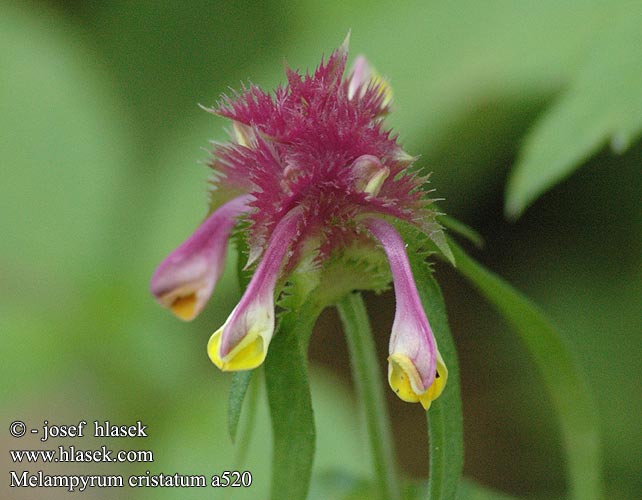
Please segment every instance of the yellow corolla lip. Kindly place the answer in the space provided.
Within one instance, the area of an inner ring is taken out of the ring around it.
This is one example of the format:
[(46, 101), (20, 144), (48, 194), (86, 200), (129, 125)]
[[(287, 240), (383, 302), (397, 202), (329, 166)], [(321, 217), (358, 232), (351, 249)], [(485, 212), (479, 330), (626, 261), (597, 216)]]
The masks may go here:
[(448, 376), (448, 371), (438, 351), (437, 354), (437, 365), (435, 378), (432, 384), (426, 389), (423, 388), (420, 375), (412, 361), (406, 356), (399, 353), (395, 353), (389, 356), (388, 378), (390, 386), (400, 399), (407, 402), (420, 402), (426, 411), (429, 409), (432, 402), (440, 396), (446, 384)]
[(448, 377), (448, 370), (438, 350), (436, 358), (437, 364), (436, 373), (434, 381), (420, 398), (420, 401), (424, 409), (428, 410), (432, 402), (440, 396), (446, 385)]
[(401, 354), (391, 354), (388, 359), (389, 364), (388, 371), (388, 377), (389, 383), (392, 389), (398, 396), (402, 400), (408, 402), (419, 402), (419, 393), (423, 392), (420, 376), (416, 368), (409, 358)]
[(169, 307), (174, 314), (181, 319), (188, 321), (193, 319), (197, 313), (197, 300), (196, 293), (193, 292), (187, 295), (178, 297), (174, 299)]
[(266, 357), (267, 351), (267, 345), (262, 335), (254, 331), (249, 331), (247, 335), (226, 355), (221, 358), (220, 351), (221, 337), (225, 328), (225, 324), (211, 336), (207, 348), (208, 356), (213, 363), (222, 371), (228, 371), (251, 370), (261, 365)]
[(159, 296), (158, 301), (162, 306), (167, 308), (177, 317), (185, 321), (189, 321), (195, 318), (205, 305), (205, 301), (208, 297), (208, 293), (203, 293), (200, 291), (208, 286), (205, 285), (189, 283), (183, 286)]

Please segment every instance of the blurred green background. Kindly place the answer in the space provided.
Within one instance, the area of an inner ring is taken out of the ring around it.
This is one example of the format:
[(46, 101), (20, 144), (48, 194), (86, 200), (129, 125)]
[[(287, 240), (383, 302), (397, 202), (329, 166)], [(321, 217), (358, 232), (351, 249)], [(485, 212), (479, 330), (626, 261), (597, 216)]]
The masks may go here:
[[(362, 52), (392, 81), (396, 105), (390, 120), (408, 151), (419, 155), (444, 210), (480, 231), (487, 244), (474, 255), (537, 301), (567, 335), (587, 373), (601, 415), (607, 498), (637, 499), (642, 491), (642, 410), (640, 344), (642, 329), (642, 142), (618, 157), (605, 147), (572, 176), (543, 196), (514, 224), (503, 217), (504, 185), (526, 133), (572, 79), (594, 37), (611, 15), (615, 1), (402, 2), (278, 1), (233, 2), (194, 0), (190, 2), (61, 0), (0, 2), (0, 210), (0, 326), (3, 360), (0, 366), (2, 428), (18, 418), (37, 428), (44, 419), (60, 424), (105, 419), (124, 425), (143, 419), (150, 431), (148, 439), (109, 442), (110, 447), (152, 449), (154, 464), (52, 466), (44, 469), (58, 473), (113, 474), (155, 473), (212, 474), (238, 467), (225, 424), (230, 376), (222, 374), (208, 361), (204, 346), (239, 298), (232, 263), (206, 312), (191, 324), (180, 323), (155, 304), (147, 289), (154, 267), (195, 228), (206, 212), (207, 140), (224, 138), (223, 121), (197, 108), (214, 104), (220, 94), (249, 80), (270, 89), (282, 80), (284, 58), (293, 68), (311, 69), (351, 32), (351, 58)], [(437, 265), (437, 277), (443, 287), (460, 358), (465, 417), (466, 475), (488, 486), (522, 497), (553, 498), (563, 495), (565, 485), (560, 437), (550, 405), (524, 348), (493, 311), (446, 266)], [(370, 469), (363, 426), (351, 388), (346, 347), (333, 311), (326, 312), (316, 327), (311, 352), (318, 445), (311, 498), (330, 498), (324, 478), (330, 474), (367, 479)], [(423, 411), (416, 405), (403, 404), (389, 393), (400, 463), (411, 478), (427, 477), (427, 438)], [(245, 467), (255, 476), (252, 489), (228, 491), (229, 498), (264, 498), (269, 487), (271, 440), (267, 408), (262, 403)], [(8, 470), (41, 470), (42, 466), (11, 464), (6, 449), (43, 447), (33, 435), (17, 440), (2, 432), (3, 498), (64, 498), (65, 490), (8, 490)], [(84, 498), (223, 498), (224, 491), (191, 489), (87, 490)], [(380, 350), (382, 376), (394, 301), (390, 293), (368, 297)], [(74, 444), (84, 448), (104, 443), (87, 438)]]

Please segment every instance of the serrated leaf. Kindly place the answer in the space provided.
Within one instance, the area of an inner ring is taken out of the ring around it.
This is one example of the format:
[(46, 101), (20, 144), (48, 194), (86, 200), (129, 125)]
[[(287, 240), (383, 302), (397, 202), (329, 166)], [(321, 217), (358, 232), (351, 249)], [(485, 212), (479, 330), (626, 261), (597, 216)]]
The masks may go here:
[(624, 7), (620, 8), (612, 22), (607, 23), (586, 58), (586, 62), (569, 88), (536, 124), (528, 136), (507, 184), (505, 209), (507, 216), (517, 218), (535, 199), (569, 175), (586, 160), (610, 142), (613, 150), (618, 153), (626, 151), (642, 131), (642, 11), (641, 6), (630, 3)]
[(270, 351), (265, 363), (267, 390), (272, 422), (274, 444), (272, 466), (271, 499), (276, 500), (298, 500), (306, 498), (309, 486), (315, 449), (315, 426), (311, 400), (307, 366), (306, 341), (320, 311), (317, 305), (309, 301), (296, 311), (289, 311), (281, 316), (278, 328), (270, 346)]
[(457, 498), (457, 492), (463, 469), (463, 423), (458, 363), (455, 346), (449, 329), (444, 301), (439, 287), (428, 265), (423, 259), (420, 252), (410, 252), (409, 259), (421, 301), (434, 333), (441, 354), (448, 368), (448, 382), (441, 396), (433, 402), (427, 414), (430, 440), (429, 495), (430, 500)]
[(544, 314), (525, 297), (500, 278), (476, 262), (451, 240), (451, 246), (458, 263), (457, 270), (472, 283), (487, 300), (496, 307), (518, 334), (531, 355), (544, 381), (544, 386), (551, 398), (561, 427), (567, 463), (571, 498), (579, 500), (601, 499), (602, 486), (601, 479), (600, 439), (597, 412), (587, 383), (571, 351), (562, 337)]

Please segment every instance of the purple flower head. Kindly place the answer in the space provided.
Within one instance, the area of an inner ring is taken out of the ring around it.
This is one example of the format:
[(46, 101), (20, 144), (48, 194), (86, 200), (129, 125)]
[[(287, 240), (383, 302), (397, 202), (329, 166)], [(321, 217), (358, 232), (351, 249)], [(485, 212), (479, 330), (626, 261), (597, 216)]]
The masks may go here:
[[(239, 303), (223, 326), (213, 334), (208, 346), (209, 357), (222, 370), (252, 369), (264, 361), (275, 328), (275, 304), (285, 283), (308, 281), (304, 288), (323, 295), (327, 305), (352, 289), (381, 289), (389, 284), (391, 272), (397, 297), (397, 311), (391, 342), (389, 383), (402, 399), (430, 404), (429, 391), (435, 394), (438, 371), (443, 385), (446, 375), (430, 327), (417, 297), (416, 288), (406, 260), (400, 263), (399, 234), (386, 220), (404, 222), (427, 234), (445, 254), (448, 250), (423, 187), (427, 179), (410, 170), (415, 159), (398, 145), (396, 136), (383, 125), (393, 99), (390, 87), (361, 56), (346, 77), (347, 41), (312, 73), (305, 74), (286, 68), (287, 83), (270, 94), (253, 85), (225, 98), (209, 112), (232, 120), (232, 140), (215, 144), (210, 165), (214, 172), (211, 184), (211, 218), (227, 208), (230, 199), (243, 200), (242, 211), (247, 224), (243, 234), (249, 248), (248, 267), (256, 266), (254, 275)], [(218, 234), (210, 240), (202, 240), (199, 251), (206, 253), (226, 242), (230, 230), (212, 228), (203, 231)], [(212, 272), (205, 288), (208, 296), (219, 271)], [(215, 265), (219, 270), (222, 257), (209, 259)], [(187, 278), (190, 291), (198, 279)], [(182, 288), (173, 281), (171, 290)], [(162, 264), (156, 274), (164, 274)], [(154, 293), (163, 298), (162, 289)], [(175, 253), (183, 254), (181, 246)]]

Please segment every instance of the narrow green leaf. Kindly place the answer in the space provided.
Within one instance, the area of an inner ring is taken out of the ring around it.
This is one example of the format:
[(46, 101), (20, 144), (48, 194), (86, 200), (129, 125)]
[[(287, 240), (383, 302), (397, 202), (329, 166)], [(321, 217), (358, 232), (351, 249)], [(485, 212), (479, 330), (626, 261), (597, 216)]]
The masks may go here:
[(448, 369), (448, 381), (443, 393), (431, 406), (427, 414), (428, 419), (430, 442), (429, 491), (428, 497), (431, 500), (457, 498), (457, 492), (463, 469), (463, 424), (458, 361), (455, 347), (448, 324), (446, 310), (441, 291), (428, 265), (418, 252), (408, 252), (413, 274), (424, 309), (429, 320), (440, 351)]
[(527, 138), (517, 163), (509, 179), (506, 194), (506, 215), (516, 218), (539, 196), (569, 175), (585, 161), (609, 142), (615, 152), (622, 153), (632, 144), (642, 131), (642, 71), (640, 67), (642, 55), (642, 7), (631, 2), (621, 8), (596, 39), (592, 50), (587, 55), (586, 62), (569, 88), (537, 123)]
[(254, 374), (254, 370), (234, 372), (228, 400), (228, 430), (230, 437), (233, 442), (235, 441), (243, 403), (247, 390)]
[(338, 302), (337, 307), (341, 318), (349, 349), (353, 374), (360, 401), (363, 406), (374, 467), (374, 474), (379, 498), (386, 500), (399, 499), (401, 491), (397, 474), (390, 422), (383, 390), (382, 371), (379, 366), (367, 312), (360, 293), (350, 293)]
[(561, 426), (568, 468), (571, 498), (579, 500), (591, 500), (601, 498), (600, 438), (597, 412), (586, 380), (569, 348), (556, 329), (539, 309), (525, 297), (501, 279), (476, 262), (451, 240), (450, 244), (458, 263), (457, 270), (471, 282), (497, 309), (515, 329), (534, 359), (553, 402)]
[(267, 391), (271, 415), (274, 442), (271, 496), (272, 500), (300, 500), (306, 498), (309, 486), (315, 449), (315, 428), (307, 368), (306, 341), (320, 311), (319, 305), (309, 301), (297, 310), (286, 311), (281, 316), (278, 328), (270, 346), (270, 351), (265, 363)]

